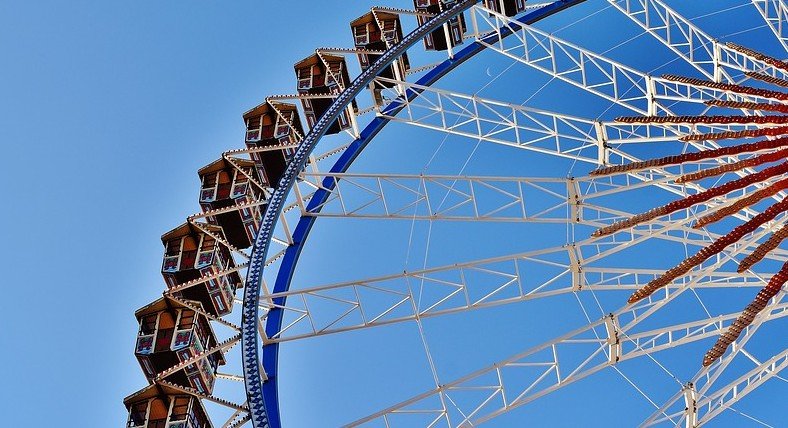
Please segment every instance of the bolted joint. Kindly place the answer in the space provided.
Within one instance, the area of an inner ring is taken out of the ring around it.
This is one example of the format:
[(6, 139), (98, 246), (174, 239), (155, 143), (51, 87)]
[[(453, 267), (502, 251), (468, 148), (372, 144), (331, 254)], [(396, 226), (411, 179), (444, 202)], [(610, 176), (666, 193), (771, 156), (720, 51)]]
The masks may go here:
[(572, 272), (572, 288), (573, 292), (577, 292), (581, 290), (585, 284), (585, 279), (582, 270), (582, 257), (577, 248), (573, 243), (567, 248), (571, 274)]
[(697, 415), (698, 411), (697, 406), (697, 393), (694, 385), (692, 382), (688, 382), (682, 389), (685, 402), (685, 428), (693, 428), (697, 427)]
[(619, 334), (620, 330), (616, 316), (612, 312), (604, 318), (607, 333), (608, 355), (609, 364), (615, 364), (621, 359), (622, 349)]

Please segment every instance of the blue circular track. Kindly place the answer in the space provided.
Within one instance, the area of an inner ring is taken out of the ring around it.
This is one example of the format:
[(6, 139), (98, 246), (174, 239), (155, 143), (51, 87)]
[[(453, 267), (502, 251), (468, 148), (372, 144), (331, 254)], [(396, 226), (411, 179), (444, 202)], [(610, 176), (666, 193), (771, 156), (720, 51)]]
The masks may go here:
[[(270, 200), (262, 219), (260, 231), (255, 240), (246, 280), (243, 303), (241, 347), (247, 397), (253, 428), (281, 428), (278, 399), (278, 343), (266, 344), (263, 350), (262, 363), (267, 379), (263, 381), (260, 365), (257, 323), (259, 316), (259, 300), (264, 266), (273, 230), (284, 206), (284, 202), (293, 185), (298, 174), (305, 166), (309, 156), (327, 129), (355, 97), (383, 70), (425, 36), (479, 1), (463, 0), (438, 15), (406, 36), (400, 43), (390, 49), (368, 69), (363, 72), (341, 93), (300, 144)], [(274, 294), (289, 290), (302, 248), (317, 217), (304, 215), (299, 221), (292, 235), (293, 243), (285, 252), (273, 289)], [(420, 78), (416, 83), (421, 86), (430, 86), (457, 67), (483, 50), (486, 44), (494, 43), (512, 34), (511, 28), (504, 27), (498, 32), (467, 46)], [(389, 123), (389, 119), (376, 116), (342, 154), (329, 172), (344, 173), (374, 137)], [(559, 0), (524, 15), (516, 20), (525, 24), (532, 24), (567, 8), (581, 3), (586, 0)], [(323, 182), (323, 187), (315, 192), (306, 209), (310, 212), (317, 212), (327, 200), (336, 183), (335, 179), (328, 177)], [(284, 310), (274, 308), (267, 314), (265, 330), (270, 338), (282, 328)], [(404, 95), (390, 103), (384, 110), (385, 116), (395, 116), (405, 107), (404, 97), (411, 100), (419, 96), (420, 90), (408, 90)], [(278, 307), (285, 306), (286, 298), (281, 296), (272, 302)]]

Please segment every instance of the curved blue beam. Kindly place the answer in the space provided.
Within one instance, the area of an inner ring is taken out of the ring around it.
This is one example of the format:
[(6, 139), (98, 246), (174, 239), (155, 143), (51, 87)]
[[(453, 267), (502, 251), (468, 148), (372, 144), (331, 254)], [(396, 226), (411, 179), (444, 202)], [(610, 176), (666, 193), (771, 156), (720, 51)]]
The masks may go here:
[[(268, 378), (262, 385), (263, 405), (262, 419), (255, 419), (255, 413), (252, 412), (253, 427), (269, 426), (275, 428), (281, 428), (278, 399), (278, 342), (264, 346), (262, 362)], [(288, 291), (302, 250), (317, 217), (311, 216), (301, 217), (292, 235), (293, 243), (285, 252), (273, 289), (274, 293)], [(376, 117), (364, 128), (359, 137), (350, 144), (330, 170), (331, 173), (341, 173), (346, 171), (369, 143), (391, 120), (381, 117)], [(430, 86), (463, 63), (485, 49), (485, 45), (477, 41), (457, 52), (454, 57), (446, 60), (420, 78), (416, 83), (421, 86)], [(516, 19), (521, 23), (532, 24), (567, 8), (581, 3), (586, 0), (559, 0)], [(315, 192), (306, 209), (311, 212), (318, 212), (328, 199), (337, 182), (334, 178), (328, 177), (323, 182), (323, 187)], [(282, 327), (284, 310), (274, 308), (267, 314), (265, 332), (270, 337), (276, 334)], [(384, 115), (391, 116), (398, 114), (405, 106), (402, 96), (384, 108)], [(483, 39), (484, 43), (494, 43), (512, 34), (511, 28), (502, 27), (499, 34), (493, 34)], [(409, 101), (420, 95), (420, 90), (409, 89), (405, 95)], [(462, 12), (477, 1), (466, 1), (450, 10), (460, 8)], [(272, 302), (278, 307), (286, 305), (286, 297), (279, 297)], [(244, 300), (244, 317), (246, 321), (246, 309), (250, 287), (247, 285)], [(250, 380), (247, 376), (247, 393), (251, 409), (252, 398), (248, 392), (250, 388)], [(259, 285), (252, 302), (256, 306), (259, 296)], [(246, 348), (242, 344), (244, 359), (249, 355)], [(259, 248), (256, 241), (253, 253)], [(256, 324), (256, 313), (251, 323)], [(447, 18), (436, 25), (441, 25)], [(430, 22), (420, 28), (428, 26)], [(296, 175), (300, 168), (295, 171)]]

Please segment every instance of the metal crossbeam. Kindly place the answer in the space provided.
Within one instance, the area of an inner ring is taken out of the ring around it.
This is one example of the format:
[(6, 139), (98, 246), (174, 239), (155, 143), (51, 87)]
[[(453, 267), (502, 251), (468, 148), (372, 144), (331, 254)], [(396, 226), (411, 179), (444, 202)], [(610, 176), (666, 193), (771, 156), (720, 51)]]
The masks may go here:
[[(417, 220), (439, 220), (570, 224), (601, 227), (631, 215), (610, 205), (611, 197), (645, 187), (663, 188), (682, 197), (686, 196), (687, 188), (669, 182), (678, 172), (642, 172), (595, 178), (543, 178), (386, 174), (334, 173), (325, 174), (303, 173), (293, 192), (302, 216), (346, 218)], [(655, 220), (648, 224), (659, 227), (678, 221), (687, 224), (699, 213), (697, 209), (673, 213), (665, 220)], [(325, 202), (318, 206), (307, 209), (306, 198), (318, 190), (330, 192)], [(707, 214), (726, 205), (726, 200), (716, 199), (706, 203), (703, 214)], [(753, 185), (729, 194), (728, 199), (741, 197), (757, 190), (758, 186)], [(682, 228), (690, 240), (694, 237), (706, 238), (705, 232), (687, 226)], [(753, 213), (743, 212), (736, 215), (742, 220), (749, 219)]]
[[(425, 318), (583, 291), (603, 292), (638, 289), (663, 272), (657, 269), (603, 268), (584, 266), (578, 257), (576, 247), (564, 246), (495, 258), (485, 259), (385, 276), (302, 289), (262, 296), (260, 305), (266, 309), (272, 309), (271, 301), (280, 297), (288, 297), (288, 306), (277, 306), (293, 315), (293, 320), (267, 341), (280, 342)], [(755, 274), (715, 271), (697, 279), (693, 273), (676, 281), (670, 288), (680, 288), (693, 281), (703, 289), (720, 288), (763, 287), (763, 280)], [(549, 279), (531, 278), (529, 271), (551, 272)], [(708, 320), (709, 325), (719, 325), (721, 319)]]
[[(723, 331), (729, 327), (738, 317), (741, 313), (737, 312), (712, 318), (699, 320), (694, 322), (673, 326), (667, 330), (660, 329), (647, 332), (628, 335), (626, 344), (632, 348), (627, 351), (625, 346), (625, 352), (631, 352), (630, 357), (645, 353), (642, 349), (667, 349), (688, 340), (703, 338), (717, 337)], [(765, 320), (775, 320), (788, 316), (788, 304), (783, 303), (772, 307), (766, 315)]]
[(232, 414), (222, 426), (222, 428), (238, 428), (244, 425), (251, 420), (251, 416), (248, 412), (238, 410)]
[[(488, 368), (483, 369), (424, 393), (351, 424), (353, 426), (383, 420), (390, 425), (394, 416), (403, 413), (424, 412), (424, 408), (434, 408), (435, 398), (451, 401), (451, 393), (467, 389), (470, 385), (489, 384), (490, 395), (469, 403), (461, 423), (452, 422), (448, 409), (444, 407), (429, 411), (434, 420), (443, 420), (450, 426), (471, 426), (485, 421), (532, 401), (601, 370), (617, 361), (648, 353), (646, 349), (634, 347), (636, 353), (623, 353), (614, 361), (607, 354), (611, 343), (620, 342), (635, 333), (634, 327), (661, 309), (685, 291), (695, 286), (701, 277), (699, 276), (680, 287), (665, 289), (636, 304), (624, 306), (612, 314), (616, 326), (611, 331), (607, 318), (589, 324), (556, 339), (536, 346)], [(506, 373), (501, 369), (505, 367), (512, 369), (523, 367), (542, 367), (542, 371), (535, 374), (534, 382), (517, 389), (516, 396), (503, 387), (508, 384), (502, 380)], [(559, 354), (576, 355), (589, 355), (584, 359), (572, 358), (573, 363), (568, 369), (559, 367)], [(721, 262), (737, 256), (744, 248), (738, 247), (721, 257)], [(700, 276), (717, 271), (717, 265), (710, 265), (699, 271)], [(701, 328), (701, 334), (687, 336), (685, 344), (706, 337)], [(743, 239), (755, 243), (766, 231)], [(646, 341), (656, 349), (662, 349), (656, 340)], [(605, 336), (612, 332), (616, 334), (615, 338)], [(677, 327), (685, 332), (686, 325)], [(763, 315), (761, 322), (770, 318)], [(495, 398), (494, 406), (489, 404)]]
[(215, 396), (204, 394), (195, 389), (179, 385), (163, 380), (156, 381), (156, 383), (178, 390), (186, 394), (192, 395), (204, 400), (210, 401), (231, 409), (243, 412), (249, 412), (248, 406), (244, 405), (240, 405)]
[(752, 0), (752, 3), (757, 9), (779, 41), (785, 50), (788, 51), (788, 4), (783, 0)]
[[(731, 74), (749, 71), (757, 71), (777, 78), (788, 79), (788, 75), (786, 71), (750, 57), (730, 48), (714, 39), (690, 21), (672, 9), (660, 0), (608, 0), (608, 2), (681, 58), (693, 66), (708, 79), (720, 82), (736, 83), (742, 77)], [(777, 0), (773, 2), (782, 3), (782, 0)], [(756, 4), (762, 1), (754, 0)]]
[(205, 350), (169, 368), (158, 373), (155, 378), (154, 381), (164, 380), (166, 377), (195, 363), (205, 359), (215, 353), (220, 352), (223, 354), (227, 352), (239, 342), (240, 342), (240, 333), (226, 340), (215, 345), (211, 348)]
[(778, 375), (788, 363), (788, 350), (784, 350), (762, 363), (757, 363), (755, 367), (733, 381), (711, 393), (703, 395), (697, 392), (694, 384), (690, 382), (673, 398), (674, 411), (668, 414), (663, 406), (658, 412), (659, 418), (652, 417), (641, 426), (651, 426), (663, 424), (668, 422), (677, 427), (681, 426), (694, 427), (703, 425), (746, 396), (768, 380)]
[[(568, 190), (577, 184), (572, 179), (542, 179), (536, 178), (379, 174), (311, 174), (305, 173), (296, 191), (300, 195), (300, 187), (329, 189), (324, 182), (333, 181), (332, 196), (323, 204), (308, 210), (302, 204), (302, 215), (327, 217), (408, 219), (557, 223), (578, 222), (584, 217), (584, 211), (595, 211), (597, 207), (591, 204), (585, 204), (580, 208), (578, 199), (570, 199), (571, 194), (578, 194), (578, 190)], [(567, 218), (566, 211), (569, 204), (578, 205), (575, 218)], [(602, 218), (596, 211), (592, 218)]]
[[(424, 420), (441, 420), (451, 426), (474, 426), (539, 398), (547, 394), (591, 375), (617, 362), (652, 354), (666, 348), (673, 348), (702, 340), (717, 333), (716, 328), (735, 319), (736, 314), (729, 314), (716, 321), (704, 320), (665, 327), (640, 333), (629, 334), (625, 328), (606, 329), (607, 318), (526, 351), (513, 357), (427, 392), (376, 414), (349, 424), (354, 426), (383, 421), (389, 426), (396, 425), (398, 415), (420, 413), (426, 416)], [(775, 308), (770, 319), (774, 320), (788, 315), (788, 305)], [(739, 380), (736, 384), (754, 384), (756, 378), (763, 369)], [(455, 409), (438, 407), (436, 397), (442, 397), (454, 405)], [(611, 359), (610, 346), (617, 344), (623, 345), (621, 353)], [(785, 364), (782, 357), (776, 365), (767, 365), (766, 372), (771, 373)], [(468, 396), (467, 392), (474, 390), (480, 393)]]
[[(732, 349), (717, 362), (708, 367), (703, 367), (693, 378), (691, 382), (698, 395), (703, 396), (708, 395), (715, 383), (725, 372), (729, 367), (731, 363), (742, 351), (745, 345), (765, 322), (771, 320), (776, 311), (782, 310), (784, 305), (781, 301), (786, 293), (782, 292), (774, 298), (764, 311), (759, 314), (752, 323), (748, 325), (736, 341), (732, 345)], [(681, 398), (682, 393), (680, 392), (668, 400), (642, 424), (645, 425), (654, 425), (667, 420), (672, 420), (680, 413), (669, 409), (681, 408), (684, 404)], [(681, 417), (686, 418), (688, 414)]]
[(713, 394), (707, 396), (698, 401), (697, 405), (702, 415), (698, 421), (699, 426), (704, 424), (726, 409), (740, 400), (748, 394), (756, 389), (768, 380), (775, 377), (784, 369), (788, 366), (788, 349), (783, 351), (761, 364), (724, 387), (720, 388)]
[(248, 267), (248, 263), (243, 263), (231, 268), (225, 269), (209, 275), (204, 275), (199, 278), (179, 284), (166, 290), (165, 293), (168, 297), (173, 297), (175, 293), (177, 293), (189, 288), (206, 283), (212, 280), (220, 279), (224, 276), (239, 272)]
[(216, 316), (210, 313), (205, 311), (200, 307), (194, 306), (190, 300), (185, 300), (180, 297), (171, 294), (165, 291), (168, 297), (176, 301), (182, 305), (199, 314), (211, 320), (230, 328), (234, 331), (240, 331), (240, 327), (232, 322), (228, 321), (221, 317)]
[(249, 209), (263, 206), (267, 204), (267, 200), (260, 200), (251, 202), (234, 205), (225, 208), (213, 209), (194, 214), (188, 217), (189, 221), (200, 219), (207, 218), (217, 215), (233, 212), (239, 212), (244, 209)]
[(477, 5), (472, 11), (476, 19), (472, 20), (476, 34), (500, 33), (502, 28), (509, 28), (513, 33), (513, 37), (501, 38), (495, 43), (487, 43), (480, 36), (476, 40), (491, 50), (541, 71), (550, 76), (568, 83), (643, 115), (672, 114), (667, 104), (675, 102), (698, 103), (716, 99), (726, 99), (744, 101), (773, 102), (774, 100), (752, 96), (745, 97), (729, 92), (671, 81), (658, 77), (654, 77), (605, 57), (594, 52), (560, 39), (548, 33)]
[[(698, 246), (706, 245), (709, 241), (688, 239), (685, 231), (672, 237), (671, 232), (681, 229), (683, 223), (692, 219), (666, 221), (660, 229), (650, 226), (633, 230), (621, 236), (588, 239), (568, 246), (561, 246), (512, 255), (380, 277), (364, 279), (261, 296), (260, 305), (266, 312), (275, 306), (289, 314), (288, 323), (265, 340), (269, 343), (287, 341), (413, 320), (586, 290), (604, 292), (639, 288), (662, 273), (660, 269), (642, 270), (627, 268), (596, 267), (593, 263), (630, 248), (645, 239), (660, 239)], [(768, 228), (732, 247), (726, 256), (710, 261), (688, 275), (673, 282), (665, 291), (667, 297), (689, 287), (701, 286), (705, 288), (761, 287), (765, 284), (762, 276), (754, 273), (726, 273), (725, 266), (735, 254), (750, 254), (759, 241), (770, 232)], [(550, 273), (548, 280), (536, 280), (527, 275), (534, 269)], [(285, 296), (289, 304), (274, 306), (272, 301)], [(784, 252), (769, 256), (782, 260), (788, 258)], [(703, 238), (711, 240), (718, 236), (710, 235)]]
[[(595, 164), (616, 164), (634, 160), (618, 145), (675, 141), (677, 137), (688, 134), (746, 130), (756, 128), (756, 124), (702, 125), (691, 126), (670, 124), (625, 124), (612, 121), (596, 121), (476, 96), (385, 78), (377, 78), (381, 82), (395, 84), (395, 87), (419, 93), (418, 97), (403, 101), (404, 109), (396, 115), (386, 114), (381, 110), (378, 115), (395, 122), (407, 124), (442, 132)], [(382, 92), (394, 97), (393, 88)]]
[[(638, 176), (622, 175), (601, 178), (563, 179), (404, 175), (380, 174), (302, 174), (301, 186), (308, 190), (321, 189), (332, 192), (320, 212), (307, 212), (303, 200), (295, 203), (301, 207), (303, 215), (342, 218), (413, 219), (480, 221), (509, 221), (555, 223), (601, 227), (620, 219), (630, 217), (630, 213), (596, 203), (617, 194), (647, 186), (660, 185), (671, 178), (647, 174)], [(721, 236), (689, 226), (701, 214), (708, 214), (727, 205), (724, 199), (707, 202), (706, 210), (683, 210), (625, 231), (593, 241), (593, 245), (605, 248), (595, 258), (610, 254), (611, 247), (630, 246), (647, 239), (658, 238), (690, 245), (704, 246)], [(494, 187), (505, 183), (506, 197), (501, 197), (498, 191), (488, 189), (487, 193), (473, 192), (463, 186), (462, 182)], [(728, 194), (728, 198), (738, 198), (757, 190), (756, 185)], [(777, 249), (766, 256), (783, 262), (788, 255), (788, 251)], [(526, 200), (548, 201), (537, 207), (530, 206), (523, 212)], [(781, 214), (774, 223), (764, 227), (784, 224), (786, 216)], [(738, 217), (745, 221), (750, 218), (750, 213), (739, 213)], [(427, 204), (428, 198), (439, 201), (438, 207)], [(669, 188), (681, 196), (685, 195), (682, 190)], [(474, 204), (480, 205), (487, 210), (472, 209)], [(435, 181), (435, 187), (425, 192), (430, 187), (426, 184)], [(303, 190), (297, 189), (296, 196), (303, 194)], [(527, 186), (527, 192), (518, 189)], [(430, 192), (434, 192), (431, 197), (424, 194)]]
[[(402, 113), (396, 116), (380, 114), (390, 120), (457, 135), (577, 160), (595, 164), (617, 164), (641, 160), (627, 152), (627, 144), (634, 143), (673, 141), (679, 136), (695, 132), (705, 132), (735, 131), (755, 128), (754, 124), (719, 126), (697, 125), (692, 127), (669, 125), (630, 125), (590, 120), (529, 108), (495, 100), (397, 81), (408, 90), (420, 94), (412, 101), (406, 102)], [(631, 174), (631, 178), (654, 183), (666, 176), (665, 167)], [(665, 181), (656, 185), (679, 195), (686, 195), (687, 189), (700, 192), (704, 189), (694, 182), (679, 186)], [(715, 149), (721, 147), (714, 141), (690, 143), (697, 150)], [(750, 218), (757, 213), (747, 208), (740, 214), (740, 218)], [(709, 166), (726, 162), (722, 158), (695, 165)], [(734, 173), (740, 176), (753, 172), (748, 169)], [(738, 157), (732, 156), (728, 161), (737, 161)], [(784, 197), (781, 192), (776, 199)], [(755, 186), (761, 189), (762, 183)]]

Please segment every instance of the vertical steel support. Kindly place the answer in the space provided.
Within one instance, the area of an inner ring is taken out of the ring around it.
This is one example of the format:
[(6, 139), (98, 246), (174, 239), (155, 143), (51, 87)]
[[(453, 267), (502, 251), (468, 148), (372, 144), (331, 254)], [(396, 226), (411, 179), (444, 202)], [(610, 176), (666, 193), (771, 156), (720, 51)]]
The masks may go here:
[(582, 256), (574, 243), (568, 247), (568, 254), (570, 266), (570, 270), (572, 274), (572, 290), (576, 292), (581, 291), (585, 284), (585, 279), (582, 270)]
[(685, 428), (697, 428), (697, 423), (698, 410), (697, 407), (697, 393), (693, 383), (689, 381), (682, 390), (685, 402)]
[(352, 132), (352, 137), (355, 139), (359, 138), (360, 132), (359, 126), (357, 120), (356, 113), (353, 109), (352, 104), (347, 105), (347, 111), (350, 118), (353, 134)]
[(608, 137), (606, 128), (604, 124), (600, 121), (595, 121), (594, 125), (596, 136), (598, 149), (597, 156), (597, 161), (599, 165), (607, 165), (609, 161), (609, 152), (607, 144)]
[(658, 105), (656, 99), (656, 87), (655, 82), (652, 76), (646, 74), (645, 79), (646, 92), (647, 106), (647, 116), (653, 116), (657, 115), (657, 109)]
[(453, 59), (454, 57), (451, 35), (449, 28), (449, 24), (445, 23), (443, 26), (444, 36), (446, 38), (448, 59)]
[(574, 178), (569, 178), (567, 181), (567, 201), (570, 211), (570, 221), (574, 223), (579, 223), (582, 219), (582, 215), (579, 184)]
[(622, 353), (622, 348), (619, 336), (620, 329), (615, 315), (611, 313), (604, 318), (607, 333), (608, 355), (608, 362), (611, 364), (615, 364), (620, 360)]
[(723, 81), (723, 71), (720, 64), (721, 60), (721, 47), (719, 41), (713, 40), (713, 77), (715, 82), (720, 83)]

